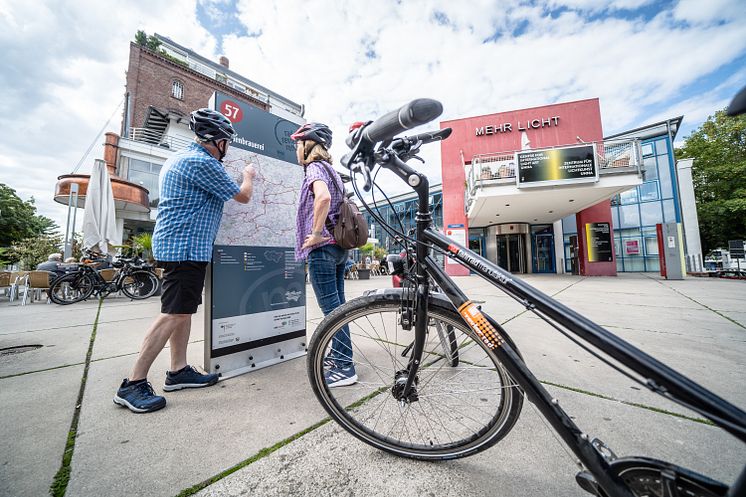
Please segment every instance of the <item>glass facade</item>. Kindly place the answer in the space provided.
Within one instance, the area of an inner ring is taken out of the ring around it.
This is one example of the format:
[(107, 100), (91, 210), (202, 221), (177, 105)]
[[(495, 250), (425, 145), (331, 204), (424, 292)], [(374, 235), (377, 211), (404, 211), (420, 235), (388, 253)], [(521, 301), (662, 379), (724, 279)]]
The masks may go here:
[[(375, 213), (398, 231), (406, 233), (415, 228), (416, 224), (417, 197), (408, 197), (392, 201), (391, 206), (384, 200), (376, 198)], [(368, 223), (372, 237), (378, 239), (379, 245), (385, 248), (388, 253), (399, 253), (402, 249), (396, 242), (368, 212), (361, 208)], [(430, 195), (430, 201), (433, 220), (433, 224), (438, 230), (443, 228), (442, 191), (433, 191)], [(370, 207), (374, 205), (369, 202)]]
[[(616, 263), (618, 272), (656, 272), (660, 270), (656, 229), (656, 224), (681, 221), (675, 184), (675, 166), (671, 144), (667, 135), (642, 140), (641, 145), (643, 160), (643, 184), (612, 197), (611, 205)], [(570, 253), (572, 244), (576, 242), (578, 232), (574, 215), (563, 219), (566, 271), (570, 272)]]

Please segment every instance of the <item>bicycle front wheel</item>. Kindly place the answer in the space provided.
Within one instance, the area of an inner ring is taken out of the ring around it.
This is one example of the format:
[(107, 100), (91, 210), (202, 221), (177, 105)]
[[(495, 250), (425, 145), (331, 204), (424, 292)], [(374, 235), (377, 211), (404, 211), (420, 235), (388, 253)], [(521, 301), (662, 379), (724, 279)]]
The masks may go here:
[(90, 297), (94, 290), (95, 285), (92, 277), (87, 274), (74, 273), (64, 275), (54, 280), (48, 292), (51, 301), (60, 305), (68, 305), (82, 301)]
[[(444, 460), (469, 456), (491, 447), (509, 432), (519, 416), (523, 400), (523, 392), (505, 370), (493, 352), (484, 345), (447, 302), (431, 299), (428, 308), (429, 321), (427, 338), (416, 382), (417, 400), (402, 403), (396, 398), (397, 381), (400, 385), (402, 371), (406, 369), (414, 338), (414, 329), (404, 330), (401, 325), (401, 292), (394, 294), (376, 294), (355, 299), (341, 306), (324, 319), (309, 343), (308, 375), (315, 394), (330, 416), (355, 437), (375, 447), (400, 456), (425, 460)], [(325, 366), (329, 367), (329, 357), (339, 357), (331, 347), (340, 343), (338, 334), (348, 326), (352, 351), (351, 359), (359, 380), (355, 385), (330, 389), (325, 379)], [(444, 348), (444, 338), (451, 343)]]
[(150, 297), (158, 290), (158, 280), (156, 276), (149, 271), (143, 270), (137, 270), (127, 275), (122, 282), (121, 287), (122, 292), (129, 298), (137, 300), (145, 299)]

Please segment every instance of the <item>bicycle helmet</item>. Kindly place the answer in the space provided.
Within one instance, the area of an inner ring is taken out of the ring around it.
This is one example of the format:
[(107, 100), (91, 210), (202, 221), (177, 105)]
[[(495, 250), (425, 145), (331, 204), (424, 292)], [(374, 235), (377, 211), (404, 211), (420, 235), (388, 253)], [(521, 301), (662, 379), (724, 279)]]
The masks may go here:
[(291, 135), (291, 139), (296, 141), (305, 140), (310, 140), (320, 144), (326, 148), (327, 150), (331, 148), (332, 142), (332, 132), (330, 128), (324, 124), (320, 123), (306, 123), (299, 128), (295, 133)]
[(229, 119), (218, 111), (206, 108), (202, 108), (192, 112), (190, 116), (190, 129), (199, 137), (205, 140), (214, 141), (225, 139), (232, 140), (236, 133)]

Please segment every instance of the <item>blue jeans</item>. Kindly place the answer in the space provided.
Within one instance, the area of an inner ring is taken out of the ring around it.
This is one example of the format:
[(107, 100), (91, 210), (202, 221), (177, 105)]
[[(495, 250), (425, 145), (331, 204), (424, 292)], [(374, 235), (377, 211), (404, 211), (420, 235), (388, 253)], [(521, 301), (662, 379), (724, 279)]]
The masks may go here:
[[(308, 257), (308, 270), (311, 283), (318, 302), (325, 316), (345, 302), (344, 285), (344, 275), (347, 256), (347, 251), (336, 245), (326, 245), (313, 250)], [(346, 324), (335, 335), (332, 340), (332, 350), (329, 355), (335, 362), (338, 367), (346, 368), (352, 365), (352, 348), (349, 328)]]

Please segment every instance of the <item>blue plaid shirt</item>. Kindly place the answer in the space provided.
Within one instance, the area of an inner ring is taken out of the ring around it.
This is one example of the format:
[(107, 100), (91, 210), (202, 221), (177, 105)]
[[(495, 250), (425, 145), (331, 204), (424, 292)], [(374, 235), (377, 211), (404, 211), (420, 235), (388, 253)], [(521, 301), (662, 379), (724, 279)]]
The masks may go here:
[(229, 177), (221, 163), (213, 157), (199, 143), (192, 143), (189, 147), (177, 153), (165, 162), (161, 170), (159, 180), (160, 197), (156, 222), (153, 238), (153, 257), (159, 261), (211, 261), (212, 247), (217, 233), (225, 202), (240, 192), (238, 185)]

